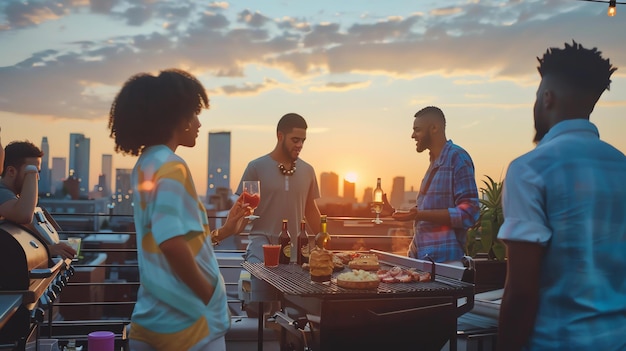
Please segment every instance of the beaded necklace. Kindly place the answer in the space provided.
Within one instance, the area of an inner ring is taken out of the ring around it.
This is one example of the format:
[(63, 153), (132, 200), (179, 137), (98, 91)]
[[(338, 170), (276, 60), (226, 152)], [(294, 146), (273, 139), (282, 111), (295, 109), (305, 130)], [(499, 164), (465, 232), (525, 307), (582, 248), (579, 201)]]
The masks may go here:
[(292, 164), (292, 166), (290, 170), (286, 169), (284, 165), (281, 162), (278, 166), (279, 169), (282, 174), (286, 176), (290, 176), (294, 174), (296, 170), (296, 163), (295, 160)]

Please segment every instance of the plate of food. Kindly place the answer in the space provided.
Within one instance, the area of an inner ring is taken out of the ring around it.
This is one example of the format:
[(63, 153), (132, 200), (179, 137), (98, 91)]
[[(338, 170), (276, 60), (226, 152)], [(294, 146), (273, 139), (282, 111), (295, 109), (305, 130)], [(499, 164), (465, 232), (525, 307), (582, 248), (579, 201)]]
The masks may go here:
[(377, 289), (379, 285), (380, 281), (378, 275), (374, 272), (370, 272), (368, 271), (355, 269), (349, 272), (345, 272), (338, 275), (336, 279), (337, 286), (344, 288), (351, 289)]

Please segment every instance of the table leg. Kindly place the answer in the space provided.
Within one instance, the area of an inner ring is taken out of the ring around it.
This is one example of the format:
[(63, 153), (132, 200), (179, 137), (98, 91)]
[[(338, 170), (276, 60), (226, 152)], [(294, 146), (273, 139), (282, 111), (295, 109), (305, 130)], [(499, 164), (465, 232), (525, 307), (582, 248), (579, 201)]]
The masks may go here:
[(264, 304), (261, 300), (258, 303), (258, 339), (258, 351), (262, 351), (263, 349), (263, 345), (264, 323)]

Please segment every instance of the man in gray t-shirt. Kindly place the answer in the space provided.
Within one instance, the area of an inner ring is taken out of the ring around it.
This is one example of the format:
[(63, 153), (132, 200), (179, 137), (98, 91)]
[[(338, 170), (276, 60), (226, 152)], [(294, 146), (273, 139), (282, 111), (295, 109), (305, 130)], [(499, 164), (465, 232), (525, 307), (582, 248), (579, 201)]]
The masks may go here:
[[(260, 203), (254, 213), (260, 217), (253, 220), (245, 259), (250, 262), (263, 262), (263, 256), (262, 245), (269, 242), (277, 244), (283, 218), (288, 220), (288, 229), (292, 236), (292, 248), (299, 229), (299, 224), (302, 218), (306, 219), (311, 234), (318, 233), (320, 226), (320, 212), (315, 201), (320, 195), (315, 172), (312, 166), (298, 157), (306, 138), (307, 124), (303, 117), (294, 113), (290, 113), (283, 116), (277, 124), (277, 142), (273, 151), (250, 162), (246, 168), (237, 189), (237, 195), (242, 193), (242, 184), (244, 180), (259, 180), (261, 185)], [(293, 254), (291, 259), (294, 263), (297, 258)]]

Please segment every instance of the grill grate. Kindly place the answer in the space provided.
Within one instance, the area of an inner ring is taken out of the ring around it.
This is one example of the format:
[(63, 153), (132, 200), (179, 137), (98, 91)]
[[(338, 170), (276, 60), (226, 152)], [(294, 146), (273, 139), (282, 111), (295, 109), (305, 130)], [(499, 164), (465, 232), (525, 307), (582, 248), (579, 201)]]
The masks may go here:
[[(348, 289), (342, 288), (336, 285), (336, 276), (342, 272), (334, 272), (330, 283), (319, 283), (310, 281), (310, 273), (296, 264), (286, 265), (280, 265), (277, 267), (267, 267), (262, 263), (255, 263), (243, 262), (241, 265), (253, 275), (267, 282), (285, 294), (307, 297), (328, 295), (333, 297), (350, 295), (361, 296), (365, 295), (406, 294), (413, 296), (431, 296), (452, 295), (466, 289), (468, 287), (456, 285), (451, 282), (437, 280), (429, 282), (389, 283), (385, 283), (381, 282), (377, 290), (366, 290)], [(389, 268), (381, 262), (381, 268)], [(349, 271), (346, 267), (344, 271)]]

